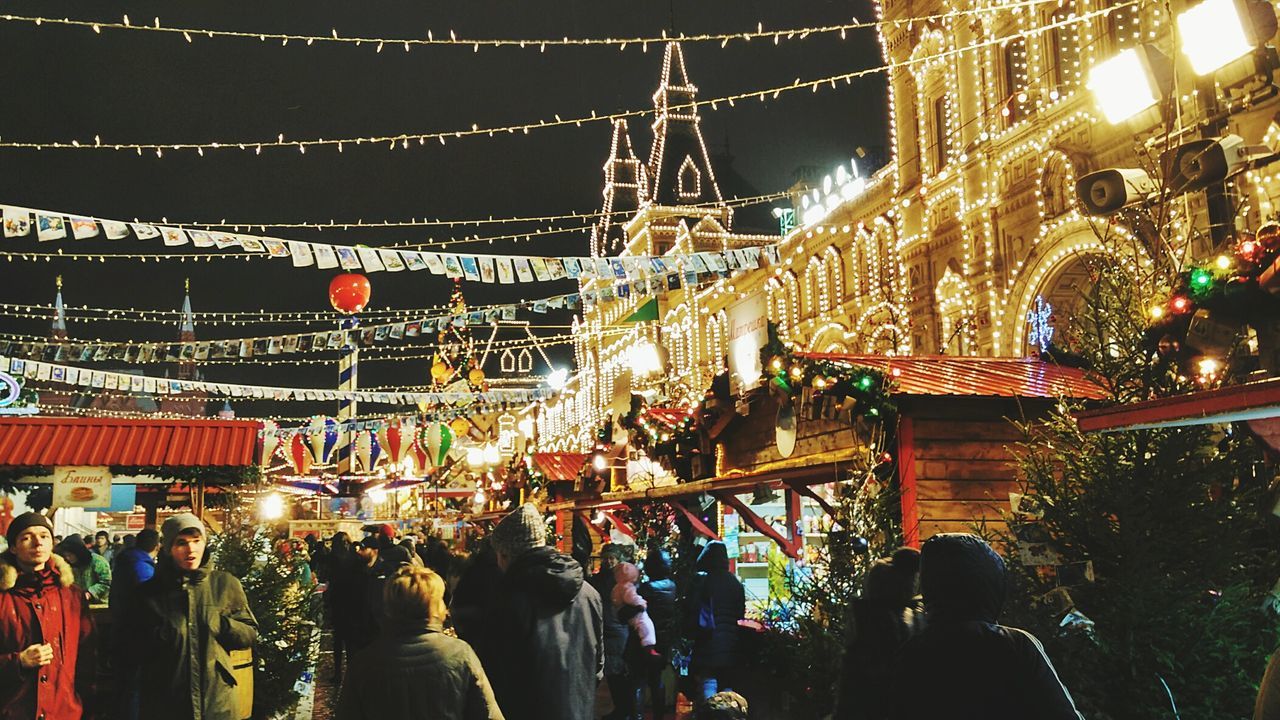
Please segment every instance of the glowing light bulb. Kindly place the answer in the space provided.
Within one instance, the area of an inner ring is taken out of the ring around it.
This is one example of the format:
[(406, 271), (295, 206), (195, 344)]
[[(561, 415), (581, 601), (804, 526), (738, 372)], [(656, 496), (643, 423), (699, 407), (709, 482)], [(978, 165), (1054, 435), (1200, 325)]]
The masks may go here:
[(260, 507), (260, 515), (262, 519), (270, 521), (279, 519), (284, 515), (285, 506), (283, 497), (277, 493), (271, 493), (262, 499)]

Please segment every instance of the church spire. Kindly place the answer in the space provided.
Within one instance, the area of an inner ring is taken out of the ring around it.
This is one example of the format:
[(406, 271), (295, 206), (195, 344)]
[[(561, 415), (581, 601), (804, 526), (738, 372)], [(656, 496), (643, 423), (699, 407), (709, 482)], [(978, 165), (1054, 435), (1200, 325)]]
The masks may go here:
[(678, 206), (724, 202), (710, 163), (710, 157), (700, 129), (700, 117), (696, 106), (697, 88), (689, 80), (680, 43), (672, 41), (666, 46), (660, 85), (653, 97), (655, 113), (653, 125), (654, 140), (648, 165), (649, 175), (652, 179), (650, 202), (666, 206)]
[(61, 290), (62, 288), (62, 275), (57, 275), (56, 280), (55, 317), (52, 323), (51, 330), (52, 337), (59, 340), (66, 339), (68, 335), (67, 328), (64, 304)]
[(189, 278), (186, 278), (184, 288), (184, 299), (181, 311), (182, 313), (182, 318), (180, 331), (181, 333), (180, 339), (184, 341), (192, 341), (195, 339), (194, 316), (192, 309), (190, 298), (190, 283)]
[(616, 119), (614, 123), (609, 157), (604, 164), (604, 183), (602, 213), (592, 230), (591, 249), (592, 256), (602, 256), (615, 251), (626, 239), (621, 223), (615, 213), (635, 211), (647, 201), (647, 175), (645, 167), (636, 156), (629, 136), (628, 125), (625, 119)]

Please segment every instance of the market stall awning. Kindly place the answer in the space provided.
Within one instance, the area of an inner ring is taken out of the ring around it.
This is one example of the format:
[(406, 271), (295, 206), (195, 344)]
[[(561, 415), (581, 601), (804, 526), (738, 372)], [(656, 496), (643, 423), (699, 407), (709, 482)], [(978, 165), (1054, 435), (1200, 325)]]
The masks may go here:
[(255, 447), (260, 426), (257, 421), (200, 419), (182, 420), (158, 419), (154, 420), (46, 417), (0, 417), (0, 466), (103, 465), (154, 467), (171, 466), (212, 466), (221, 467), (255, 465)]
[(919, 396), (951, 396), (1049, 398), (1069, 397), (1084, 399), (1102, 399), (1107, 396), (1103, 388), (1083, 370), (1050, 363), (1034, 358), (1012, 357), (910, 356), (894, 357), (867, 355), (804, 353), (802, 357), (823, 360), (840, 361), (875, 369), (889, 374), (897, 385), (892, 394)]
[(534, 453), (532, 457), (535, 468), (544, 475), (548, 481), (564, 481), (575, 480), (584, 466), (589, 461), (589, 455), (582, 453), (558, 452), (554, 453)]
[(1076, 417), (1082, 432), (1107, 432), (1242, 421), (1257, 421), (1280, 417), (1280, 377), (1267, 380), (1133, 403), (1077, 413)]

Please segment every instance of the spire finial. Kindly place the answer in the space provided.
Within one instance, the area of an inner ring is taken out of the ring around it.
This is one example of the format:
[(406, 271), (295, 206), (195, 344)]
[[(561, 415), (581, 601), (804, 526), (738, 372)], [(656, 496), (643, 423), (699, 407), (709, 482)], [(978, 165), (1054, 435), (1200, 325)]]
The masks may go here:
[(61, 274), (57, 275), (55, 280), (57, 290), (61, 290), (63, 283), (63, 278)]
[(190, 281), (189, 277), (184, 279), (184, 292), (189, 294), (190, 290)]

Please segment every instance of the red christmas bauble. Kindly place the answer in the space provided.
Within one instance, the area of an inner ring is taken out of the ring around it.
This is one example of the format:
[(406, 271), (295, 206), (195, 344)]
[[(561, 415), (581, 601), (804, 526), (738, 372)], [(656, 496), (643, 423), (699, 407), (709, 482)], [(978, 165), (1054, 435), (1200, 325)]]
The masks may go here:
[(343, 273), (333, 278), (329, 287), (329, 297), (332, 307), (337, 311), (348, 314), (359, 313), (367, 304), (371, 295), (371, 286), (368, 278), (361, 274), (355, 273)]

